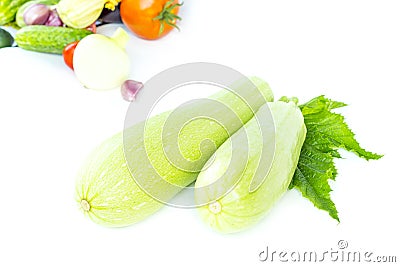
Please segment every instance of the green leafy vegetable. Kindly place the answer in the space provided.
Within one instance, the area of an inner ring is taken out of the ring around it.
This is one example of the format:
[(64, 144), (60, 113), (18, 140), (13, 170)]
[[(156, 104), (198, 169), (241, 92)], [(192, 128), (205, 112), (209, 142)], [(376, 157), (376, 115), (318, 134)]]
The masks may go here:
[[(330, 196), (331, 189), (328, 180), (334, 180), (337, 174), (334, 162), (334, 158), (341, 158), (338, 149), (341, 148), (353, 152), (358, 156), (367, 160), (380, 158), (383, 156), (364, 150), (356, 140), (353, 133), (344, 121), (344, 116), (331, 112), (334, 109), (346, 106), (344, 103), (333, 101), (323, 96), (319, 96), (304, 104), (299, 106), (302, 112), (307, 130), (306, 138), (302, 148), (299, 160), (293, 179), (289, 188), (296, 188), (318, 208), (328, 212), (330, 216), (339, 222), (338, 212)], [(282, 98), (281, 100), (287, 102), (289, 98)]]

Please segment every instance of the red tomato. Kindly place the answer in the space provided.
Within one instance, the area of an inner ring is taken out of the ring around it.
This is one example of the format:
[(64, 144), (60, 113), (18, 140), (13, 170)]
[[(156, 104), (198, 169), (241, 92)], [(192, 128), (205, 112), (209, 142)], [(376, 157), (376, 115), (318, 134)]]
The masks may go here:
[(121, 18), (125, 25), (134, 33), (138, 36), (144, 39), (152, 40), (160, 38), (164, 36), (174, 28), (178, 28), (176, 25), (177, 21), (181, 19), (178, 15), (180, 4), (177, 0), (122, 0), (120, 8), (120, 12)]
[(63, 57), (66, 65), (72, 69), (73, 70), (74, 70), (73, 65), (73, 55), (76, 47), (79, 42), (80, 41), (76, 41), (69, 44), (64, 48), (63, 53)]

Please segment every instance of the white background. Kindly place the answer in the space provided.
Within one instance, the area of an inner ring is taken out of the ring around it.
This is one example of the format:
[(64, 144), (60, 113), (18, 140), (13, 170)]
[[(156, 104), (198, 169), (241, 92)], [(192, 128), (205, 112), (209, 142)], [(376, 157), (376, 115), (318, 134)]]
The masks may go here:
[[(330, 1), (316, 0), (244, 1), (222, 0), (187, 0), (181, 11), (181, 32), (175, 31), (162, 40), (151, 42), (138, 39), (132, 35), (128, 50), (132, 63), (131, 79), (145, 81), (160, 71), (178, 64), (199, 61), (214, 62), (230, 66), (246, 74), (260, 76), (269, 82), (277, 97), (284, 95), (298, 96), (302, 102), (321, 94), (351, 104), (341, 110), (363, 146), (371, 150), (385, 155), (382, 160), (367, 162), (348, 153), (341, 153), (346, 160), (336, 160), (339, 173), (336, 182), (332, 182), (333, 196), (342, 222), (338, 224), (323, 211), (318, 210), (296, 191), (288, 192), (261, 223), (249, 230), (236, 235), (222, 235), (211, 230), (203, 224), (195, 210), (179, 209), (167, 207), (141, 223), (122, 229), (109, 229), (96, 225), (82, 215), (73, 199), (75, 174), (88, 153), (100, 142), (122, 129), (128, 103), (122, 100), (117, 90), (102, 93), (83, 89), (59, 56), (33, 53), (14, 48), (0, 50), (0, 163), (0, 266), (263, 266), (271, 263), (258, 261), (258, 254), (268, 246), (273, 250), (310, 250), (323, 251), (337, 248), (337, 242), (342, 239), (348, 241), (350, 251), (371, 251), (378, 255), (396, 255), (400, 262), (399, 245), (399, 133), (398, 129), (400, 74), (399, 1), (340, 0)], [(193, 90), (193, 96), (202, 94)]]

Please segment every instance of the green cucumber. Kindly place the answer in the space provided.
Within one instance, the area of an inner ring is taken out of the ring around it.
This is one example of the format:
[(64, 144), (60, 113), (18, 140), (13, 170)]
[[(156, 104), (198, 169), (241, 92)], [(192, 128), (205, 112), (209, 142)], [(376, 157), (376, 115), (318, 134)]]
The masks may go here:
[(89, 30), (81, 29), (77, 29), (62, 27), (56, 27), (37, 25), (23, 27), (16, 32), (15, 40), (18, 46), (24, 49), (39, 52), (59, 54), (62, 54), (64, 47), (69, 44), (75, 41), (78, 41), (93, 33)]
[(11, 47), (14, 41), (14, 40), (11, 34), (7, 31), (1, 28), (0, 29), (0, 48), (9, 47)]
[(16, 14), (20, 6), (21, 6), (26, 2), (30, 0), (3, 0), (1, 1), (0, 2), (0, 25), (4, 25), (13, 21), (14, 21), (15, 17)]
[[(265, 104), (258, 112), (255, 117), (229, 139), (217, 150), (208, 167), (199, 174), (195, 184), (195, 198), (200, 207), (198, 209), (201, 216), (205, 223), (218, 231), (226, 233), (238, 232), (251, 226), (263, 218), (273, 205), (287, 190), (296, 168), (300, 153), (306, 134), (306, 129), (301, 111), (294, 102), (287, 103), (279, 101)], [(260, 186), (252, 192), (251, 187), (256, 171), (260, 164), (263, 147), (270, 148), (272, 144), (275, 149), (267, 150), (267, 159), (272, 159), (270, 168)], [(249, 144), (248, 151), (246, 146), (237, 148), (232, 152), (231, 142), (247, 143), (247, 139)], [(231, 159), (235, 160), (232, 153), (237, 153), (244, 156), (237, 158), (237, 161), (231, 163), (233, 167), (229, 168), (228, 175), (223, 175), (228, 169)], [(271, 112), (273, 120), (263, 120), (257, 121), (257, 117)], [(260, 129), (264, 129), (262, 135)]]
[[(202, 117), (191, 121), (184, 126), (179, 133), (178, 140), (169, 137), (164, 143), (162, 139), (162, 132), (166, 131), (167, 136), (172, 133), (164, 129), (164, 124), (171, 112), (166, 112), (148, 119), (144, 135), (141, 128), (145, 122), (137, 124), (126, 130), (124, 134), (120, 133), (107, 140), (94, 151), (79, 173), (76, 188), (76, 199), (84, 213), (97, 223), (111, 227), (120, 227), (130, 225), (146, 218), (164, 206), (162, 203), (145, 193), (132, 177), (145, 178), (147, 186), (162, 194), (164, 199), (171, 199), (181, 190), (175, 187), (166, 187), (155, 178), (152, 168), (156, 170), (163, 179), (171, 183), (184, 187), (195, 181), (199, 171), (186, 171), (177, 167), (166, 157), (164, 149), (167, 150), (171, 147), (177, 147), (178, 142), (181, 154), (185, 159), (196, 163), (195, 169), (200, 170), (217, 148), (246, 122), (251, 119), (254, 113), (240, 96), (247, 95), (250, 106), (257, 110), (267, 101), (272, 101), (273, 97), (268, 85), (260, 79), (252, 78), (253, 83), (258, 87), (237, 86), (240, 97), (230, 91), (223, 90), (210, 98), (222, 103), (232, 110), (231, 114), (225, 113), (208, 103), (191, 103), (175, 113), (177, 122), (189, 112), (199, 111), (202, 115), (208, 109), (208, 116), (212, 118), (225, 117), (224, 127), (212, 120)], [(200, 144), (206, 139), (211, 140), (215, 145), (200, 149)], [(130, 140), (129, 146), (124, 147), (124, 137)], [(142, 142), (146, 142), (146, 149), (142, 148)], [(146, 157), (150, 163), (146, 165)], [(261, 92), (264, 97), (258, 97)], [(240, 123), (236, 120), (238, 116)]]
[(25, 3), (19, 8), (16, 14), (15, 21), (16, 19), (16, 24), (21, 28), (26, 26), (24, 19), (24, 13), (27, 8), (34, 4), (38, 4), (53, 5), (57, 4), (60, 1), (58, 0), (34, 0)]

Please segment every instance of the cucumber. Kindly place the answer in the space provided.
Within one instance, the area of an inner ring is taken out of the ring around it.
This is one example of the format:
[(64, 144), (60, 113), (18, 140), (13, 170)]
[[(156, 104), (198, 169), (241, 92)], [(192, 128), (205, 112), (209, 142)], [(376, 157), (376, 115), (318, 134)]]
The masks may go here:
[(11, 34), (7, 31), (1, 28), (0, 29), (0, 48), (9, 47), (11, 47), (14, 42), (14, 40)]
[(15, 17), (16, 14), (20, 6), (21, 6), (26, 2), (30, 0), (3, 0), (1, 1), (0, 2), (0, 25), (4, 25), (10, 22), (14, 21)]
[(39, 52), (59, 54), (62, 54), (64, 47), (69, 44), (75, 41), (78, 41), (93, 33), (89, 30), (81, 29), (77, 29), (62, 27), (56, 27), (37, 25), (23, 27), (16, 32), (15, 40), (18, 46), (24, 49)]
[[(143, 122), (133, 126), (124, 133), (120, 133), (107, 140), (91, 154), (79, 173), (76, 188), (76, 199), (83, 212), (95, 222), (99, 224), (111, 227), (120, 227), (130, 225), (146, 218), (164, 206), (164, 204), (145, 193), (132, 177), (142, 177), (146, 179), (146, 185), (163, 195), (163, 199), (169, 199), (176, 195), (180, 190), (175, 187), (166, 186), (156, 178), (153, 171), (157, 171), (166, 181), (183, 187), (192, 183), (200, 171), (186, 171), (172, 164), (163, 151), (176, 147), (178, 142), (181, 154), (184, 158), (195, 163), (195, 168), (200, 170), (208, 159), (223, 142), (246, 122), (251, 119), (254, 113), (242, 99), (234, 93), (224, 90), (210, 98), (224, 104), (234, 112), (229, 114), (221, 112), (221, 109), (216, 109), (203, 103), (192, 103), (187, 105), (175, 114), (178, 121), (189, 112), (198, 111), (204, 114), (203, 110), (208, 110), (211, 118), (225, 117), (224, 127), (207, 118), (198, 118), (185, 125), (179, 133), (178, 141), (172, 137), (163, 142), (161, 138), (165, 122), (171, 112), (166, 112), (148, 119), (145, 132), (142, 132)], [(251, 106), (258, 110), (267, 100), (272, 101), (273, 97), (268, 85), (262, 80), (253, 78), (253, 82), (257, 87), (239, 86), (239, 95), (246, 95)], [(199, 150), (200, 144), (207, 139), (213, 141), (215, 145)], [(130, 140), (129, 146), (124, 147), (124, 138)], [(142, 142), (146, 142), (146, 149), (142, 148)], [(261, 91), (264, 97), (258, 97)], [(145, 164), (147, 158), (150, 164)], [(241, 122), (236, 121), (238, 116)]]
[(53, 5), (57, 4), (60, 1), (58, 0), (32, 0), (34, 1), (29, 1), (23, 4), (18, 10), (15, 18), (17, 25), (21, 28), (26, 26), (24, 19), (24, 13), (27, 8), (34, 4), (38, 4)]
[[(200, 173), (195, 184), (195, 198), (199, 206), (198, 210), (204, 222), (219, 232), (228, 233), (241, 231), (255, 224), (270, 210), (273, 205), (287, 190), (296, 168), (300, 153), (306, 134), (306, 129), (301, 111), (294, 102), (273, 102), (265, 105), (257, 112), (257, 116), (263, 117), (262, 114), (267, 114), (271, 111), (273, 120), (265, 120), (257, 122), (256, 117), (251, 120), (241, 129), (237, 132), (217, 150), (208, 168)], [(251, 185), (260, 162), (263, 147), (270, 148), (272, 144), (276, 149), (267, 150), (267, 158), (271, 160), (270, 168), (261, 184), (255, 191), (251, 191)], [(248, 158), (246, 150), (241, 152), (242, 148), (237, 148), (232, 153), (231, 142), (246, 142), (249, 141)], [(228, 170), (229, 175), (223, 176), (232, 158), (233, 153), (246, 156), (241, 157), (236, 161), (231, 163), (233, 167)], [(260, 128), (265, 130), (261, 136)], [(220, 197), (221, 192), (228, 192)]]

